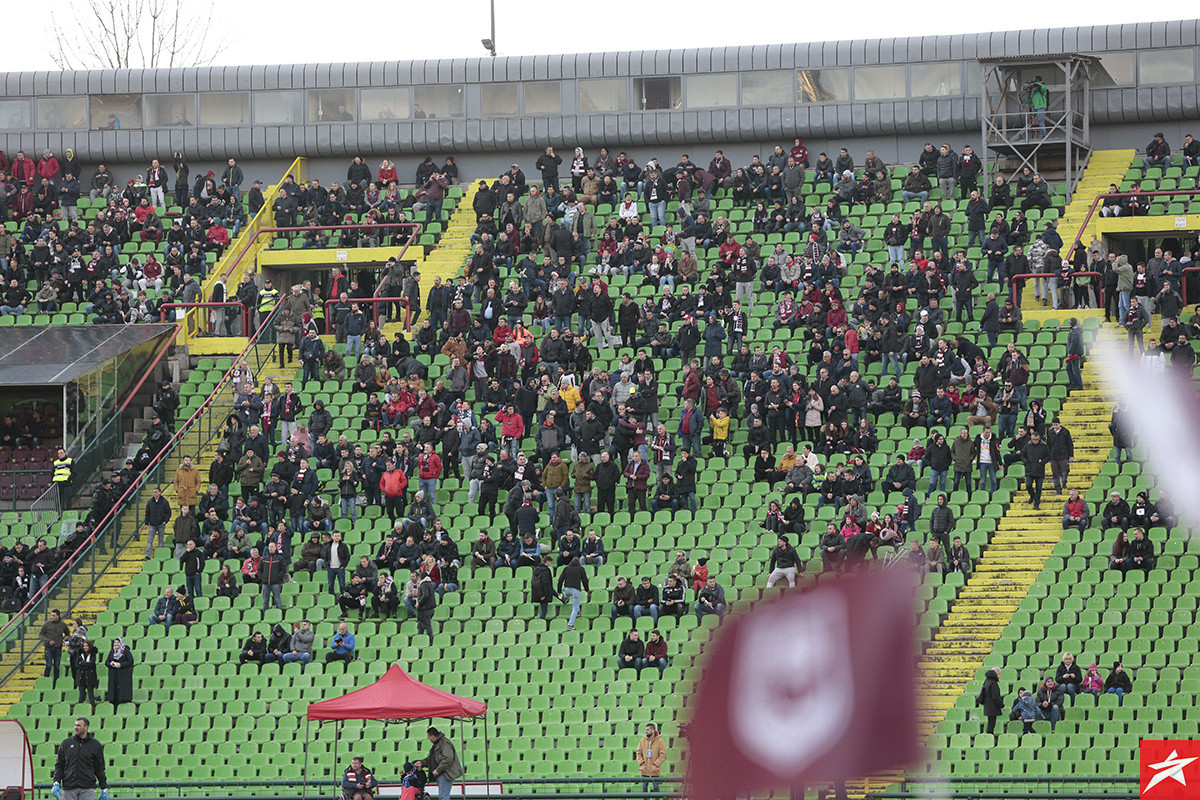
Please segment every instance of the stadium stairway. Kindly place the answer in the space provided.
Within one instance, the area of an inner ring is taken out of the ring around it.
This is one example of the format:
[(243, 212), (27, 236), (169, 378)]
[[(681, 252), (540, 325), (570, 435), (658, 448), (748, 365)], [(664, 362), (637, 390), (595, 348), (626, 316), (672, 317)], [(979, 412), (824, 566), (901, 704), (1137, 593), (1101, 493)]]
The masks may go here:
[[(94, 587), (88, 592), (92, 572), (87, 565), (77, 567), (70, 578), (70, 592), (65, 587), (56, 591), (50, 607), (61, 607), (66, 604), (54, 602), (61, 597), (80, 597), (74, 606), (63, 610), (68, 619), (79, 618), (90, 625), (144, 568), (145, 543), (141, 529), (142, 514), (136, 510), (121, 517), (118, 541), (125, 541), (115, 560), (98, 576)], [(14, 642), (0, 658), (0, 674), (5, 673), (26, 654), (19, 670), (0, 686), (0, 716), (4, 716), (26, 691), (35, 688), (45, 666), (37, 636), (42, 619), (38, 620), (23, 633), (23, 648)], [(192, 454), (195, 464), (209, 464), (213, 459), (217, 440), (207, 441), (220, 422), (213, 425), (195, 424), (164, 462), (161, 490), (173, 509), (179, 506), (173, 483), (175, 472), (185, 454)], [(181, 388), (181, 396), (201, 402), (216, 387), (205, 380), (212, 374), (195, 369)], [(230, 387), (226, 387), (207, 412), (215, 420), (224, 420), (233, 408), (233, 395)], [(189, 417), (194, 409), (186, 404), (176, 418), (181, 423)], [(232, 366), (232, 361), (228, 359), (215, 363), (221, 374)], [(94, 556), (107, 563), (107, 556), (102, 554)], [(202, 471), (202, 483), (208, 474)], [(70, 682), (64, 671), (63, 681)], [(167, 539), (170, 546), (170, 526)]]
[(434, 279), (440, 277), (444, 283), (455, 281), (462, 272), (463, 265), (471, 253), (473, 246), (469, 238), (476, 228), (476, 219), (473, 207), (473, 199), (478, 190), (478, 182), (466, 184), (463, 195), (450, 217), (437, 245), (424, 256), (416, 265), (422, 276), (421, 286), (422, 298), (426, 295)]
[[(1106, 193), (1111, 184), (1121, 185), (1135, 153), (1130, 150), (1101, 150), (1092, 153), (1087, 166), (1070, 202), (1065, 208), (1058, 225), (1058, 230), (1068, 248), (1080, 233), (1095, 197), (1099, 194)], [(1095, 235), (1094, 218), (1082, 232), (1081, 241), (1086, 247)]]

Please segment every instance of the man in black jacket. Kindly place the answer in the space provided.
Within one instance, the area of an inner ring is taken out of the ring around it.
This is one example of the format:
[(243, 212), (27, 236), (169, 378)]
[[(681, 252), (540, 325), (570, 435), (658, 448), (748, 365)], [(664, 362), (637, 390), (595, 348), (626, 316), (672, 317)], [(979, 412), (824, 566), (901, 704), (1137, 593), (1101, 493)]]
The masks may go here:
[(1074, 458), (1074, 451), (1073, 442), (1070, 432), (1061, 423), (1060, 418), (1056, 415), (1053, 419), (1051, 427), (1046, 433), (1046, 444), (1049, 449), (1053, 484), (1056, 493), (1060, 493), (1065, 489), (1069, 475), (1070, 465)]
[(539, 156), (535, 163), (536, 168), (541, 172), (544, 187), (554, 189), (557, 194), (559, 187), (558, 167), (562, 162), (562, 157), (555, 154), (553, 146), (548, 146), (543, 154)]
[(418, 586), (416, 603), (417, 617), (417, 633), (426, 632), (432, 645), (433, 640), (432, 619), (437, 603), (437, 597), (435, 587), (429, 575), (423, 575)]
[(103, 747), (89, 732), (89, 720), (83, 717), (75, 719), (73, 736), (67, 738), (59, 747), (53, 777), (52, 795), (61, 800), (93, 800), (95, 786), (100, 786), (100, 800), (109, 800)]
[(1032, 431), (1029, 435), (1030, 442), (1023, 449), (1021, 459), (1025, 467), (1025, 478), (1029, 496), (1035, 510), (1039, 510), (1046, 464), (1051, 460), (1050, 449), (1037, 431)]
[(557, 597), (554, 588), (551, 567), (552, 559), (551, 555), (545, 555), (533, 570), (531, 578), (531, 601), (539, 605), (539, 619), (546, 619), (550, 600)]
[(157, 487), (152, 490), (152, 496), (147, 502), (144, 524), (147, 528), (147, 537), (145, 555), (146, 560), (150, 559), (154, 546), (155, 534), (157, 533), (158, 547), (162, 547), (165, 543), (165, 527), (170, 520), (172, 514), (169, 502), (161, 495), (161, 491)]
[(600, 462), (596, 465), (594, 479), (597, 495), (597, 512), (602, 513), (607, 512), (611, 514), (616, 511), (616, 503), (615, 496), (617, 484), (621, 477), (621, 471), (616, 463), (612, 460), (608, 451), (603, 451), (600, 455)]
[(803, 568), (799, 555), (786, 536), (779, 536), (776, 548), (772, 549), (769, 561), (769, 573), (767, 581), (767, 588), (772, 588), (780, 578), (786, 578), (791, 589), (795, 587), (797, 572)]
[(697, 465), (689, 448), (681, 448), (679, 452), (679, 460), (675, 467), (675, 495), (679, 504), (679, 510), (690, 510), (693, 514), (697, 511), (696, 494), (696, 481)]

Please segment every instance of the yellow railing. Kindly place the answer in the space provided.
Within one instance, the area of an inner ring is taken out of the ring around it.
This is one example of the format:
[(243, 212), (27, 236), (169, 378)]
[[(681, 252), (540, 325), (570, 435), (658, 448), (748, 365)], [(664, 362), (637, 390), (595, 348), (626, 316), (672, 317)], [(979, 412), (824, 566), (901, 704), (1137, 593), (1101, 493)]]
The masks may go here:
[[(290, 175), (298, 182), (307, 181), (307, 159), (299, 156), (292, 163), (279, 181), (264, 191), (264, 205), (240, 231), (238, 237), (231, 242), (202, 285), (203, 300), (208, 300), (217, 281), (224, 279), (228, 300), (235, 294), (248, 265), (255, 263), (258, 251), (269, 246), (274, 236), (256, 236), (261, 229), (274, 226), (273, 206), (285, 176)], [(177, 344), (184, 345), (206, 328), (200, 316), (211, 311), (206, 308), (190, 308), (181, 322)]]

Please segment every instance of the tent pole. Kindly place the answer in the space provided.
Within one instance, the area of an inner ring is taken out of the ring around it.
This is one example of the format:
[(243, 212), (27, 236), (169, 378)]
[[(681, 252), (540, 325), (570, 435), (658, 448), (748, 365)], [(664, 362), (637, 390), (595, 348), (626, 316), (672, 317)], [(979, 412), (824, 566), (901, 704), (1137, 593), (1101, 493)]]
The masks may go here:
[(485, 759), (484, 763), (485, 771), (485, 782), (487, 785), (487, 791), (490, 795), (492, 791), (490, 784), (490, 767), (489, 730), (486, 712), (483, 716), (484, 730), (484, 741)]
[(311, 720), (306, 718), (306, 737), (304, 747), (304, 757), (303, 780), (302, 797), (307, 799), (307, 779), (309, 756), (308, 752), (310, 735)]
[(338, 744), (340, 740), (343, 721), (338, 719), (335, 734), (334, 761), (334, 770), (340, 770), (340, 763), (338, 760)]

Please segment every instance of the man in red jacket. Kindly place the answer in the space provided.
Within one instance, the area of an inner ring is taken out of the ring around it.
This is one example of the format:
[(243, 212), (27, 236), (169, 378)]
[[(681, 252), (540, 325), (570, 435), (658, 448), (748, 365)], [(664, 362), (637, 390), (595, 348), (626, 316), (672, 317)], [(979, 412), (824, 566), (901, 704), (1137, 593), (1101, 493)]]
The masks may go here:
[(52, 185), (58, 180), (61, 170), (59, 163), (50, 150), (45, 150), (42, 158), (38, 163), (36, 169), (38, 177), (47, 179)]
[(24, 151), (18, 151), (16, 156), (11, 165), (11, 173), (14, 183), (19, 184), (23, 183), (27, 186), (32, 187), (35, 183), (37, 179), (37, 174), (36, 167), (33, 161), (25, 156)]
[(406, 490), (408, 483), (408, 479), (404, 472), (397, 466), (394, 459), (388, 459), (387, 467), (379, 482), (379, 487), (384, 499), (385, 512), (394, 524), (399, 519), (403, 518), (406, 507)]
[(438, 487), (438, 480), (442, 473), (442, 462), (440, 458), (434, 451), (432, 443), (425, 443), (423, 452), (418, 456), (418, 466), (419, 484), (420, 490), (424, 491), (435, 511), (437, 510), (436, 492)]
[(520, 446), (520, 442), (524, 435), (525, 425), (522, 416), (516, 411), (514, 406), (510, 404), (496, 414), (495, 420), (501, 425), (501, 444), (511, 457), (515, 458)]
[(631, 458), (625, 469), (624, 474), (627, 480), (627, 488), (629, 511), (632, 516), (638, 509), (646, 510), (646, 497), (647, 485), (651, 472), (649, 464), (643, 460), (639, 451), (634, 450)]

